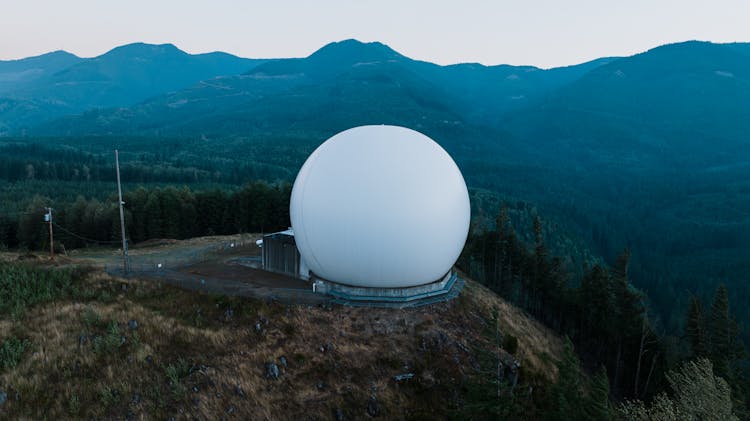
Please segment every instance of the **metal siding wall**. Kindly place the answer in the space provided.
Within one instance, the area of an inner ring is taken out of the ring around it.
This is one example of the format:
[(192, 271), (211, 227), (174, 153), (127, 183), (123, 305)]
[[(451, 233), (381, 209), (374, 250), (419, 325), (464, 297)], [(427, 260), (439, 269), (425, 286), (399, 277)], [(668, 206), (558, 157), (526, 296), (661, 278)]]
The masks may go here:
[(264, 269), (271, 271), (284, 273), (295, 277), (299, 277), (300, 255), (293, 237), (285, 235), (277, 235), (273, 234), (264, 237), (263, 248), (263, 259)]

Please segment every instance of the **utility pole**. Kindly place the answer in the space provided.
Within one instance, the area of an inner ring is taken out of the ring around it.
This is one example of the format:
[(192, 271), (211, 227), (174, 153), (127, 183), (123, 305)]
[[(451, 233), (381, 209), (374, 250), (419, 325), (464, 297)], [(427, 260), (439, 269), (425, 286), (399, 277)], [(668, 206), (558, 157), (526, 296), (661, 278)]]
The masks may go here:
[(50, 243), (50, 256), (51, 260), (54, 260), (54, 245), (53, 234), (52, 217), (52, 213), (53, 209), (50, 207), (47, 208), (47, 213), (45, 216), (45, 221), (48, 222), (49, 227)]
[(116, 171), (118, 190), (119, 208), (121, 227), (122, 246), (123, 254), (123, 265), (124, 273), (127, 275), (129, 271), (128, 246), (126, 238), (126, 234), (124, 212), (123, 207), (124, 203), (122, 199), (122, 193), (120, 177), (119, 162), (119, 155), (118, 150), (115, 150), (116, 167)]

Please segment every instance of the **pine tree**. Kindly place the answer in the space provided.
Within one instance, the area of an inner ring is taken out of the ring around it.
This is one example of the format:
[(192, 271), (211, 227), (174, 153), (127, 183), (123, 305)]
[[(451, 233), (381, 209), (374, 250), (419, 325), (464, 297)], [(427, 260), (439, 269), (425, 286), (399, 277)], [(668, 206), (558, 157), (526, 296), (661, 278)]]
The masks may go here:
[(182, 213), (181, 208), (183, 204), (180, 199), (179, 194), (176, 188), (170, 186), (162, 190), (160, 197), (162, 234), (167, 238), (175, 239), (179, 239), (181, 234), (180, 228)]
[(134, 242), (138, 242), (146, 240), (148, 238), (147, 231), (147, 226), (148, 218), (145, 212), (145, 206), (149, 197), (149, 191), (142, 186), (128, 193), (124, 199), (126, 208), (132, 215), (131, 220), (128, 220), (126, 224), (130, 233), (130, 239)]
[(618, 257), (611, 271), (612, 275), (617, 279), (623, 279), (627, 280), (631, 254), (628, 248), (625, 248), (622, 252)]
[(738, 369), (738, 362), (745, 357), (745, 349), (739, 337), (739, 326), (730, 313), (728, 292), (724, 284), (720, 284), (717, 288), (712, 305), (710, 317), (708, 323), (708, 330), (710, 337), (710, 350), (709, 354), (715, 374), (727, 381), (734, 391), (733, 400), (735, 408), (740, 412), (744, 411), (744, 393), (741, 378)]
[(738, 360), (744, 357), (745, 352), (739, 337), (739, 327), (737, 323), (731, 315), (730, 311), (728, 293), (724, 284), (720, 284), (717, 288), (711, 308), (711, 313), (709, 321), (710, 345), (710, 357), (717, 375), (721, 376), (732, 384), (733, 374), (732, 368)]
[(532, 276), (530, 288), (530, 311), (538, 318), (544, 318), (543, 310), (545, 309), (545, 296), (549, 291), (550, 276), (547, 261), (547, 251), (544, 242), (543, 230), (541, 221), (537, 214), (533, 219), (534, 242), (534, 251), (533, 258), (531, 262), (531, 270)]
[[(73, 232), (78, 233), (84, 232), (83, 221), (88, 202), (84, 197), (79, 195), (74, 203), (68, 207), (64, 220), (65, 227), (66, 227)], [(60, 237), (65, 239), (65, 247), (79, 247), (85, 245), (85, 242), (74, 237), (66, 238), (62, 236)]]
[(496, 218), (496, 231), (501, 234), (506, 233), (511, 229), (510, 224), (510, 220), (508, 212), (508, 207), (506, 203), (503, 203), (500, 208), (499, 212)]
[(609, 420), (613, 418), (613, 410), (609, 398), (610, 388), (606, 368), (602, 365), (592, 379), (591, 390), (584, 408), (584, 413), (587, 419), (596, 420)]
[(581, 335), (599, 343), (605, 342), (609, 333), (615, 330), (616, 316), (612, 311), (614, 304), (614, 294), (607, 271), (602, 266), (596, 265), (586, 273), (578, 290), (581, 313), (579, 317), (581, 324), (580, 329)]
[(9, 228), (10, 222), (8, 218), (0, 216), (0, 250), (6, 247), (10, 242)]
[(163, 233), (162, 226), (162, 211), (159, 197), (160, 193), (160, 189), (156, 189), (151, 191), (144, 205), (143, 216), (145, 220), (145, 230), (146, 238), (152, 239), (155, 238), (161, 238)]
[(552, 391), (554, 405), (556, 406), (552, 418), (556, 420), (562, 420), (579, 419), (581, 414), (582, 400), (581, 394), (579, 361), (574, 351), (573, 344), (566, 335), (564, 346), (563, 358), (557, 363), (558, 373), (558, 377)]
[(543, 227), (540, 219), (538, 215), (534, 216), (533, 225), (535, 253), (538, 260), (543, 260), (546, 258), (547, 252), (544, 242)]
[(46, 244), (48, 248), (47, 226), (44, 223), (44, 215), (46, 212), (45, 208), (49, 205), (50, 201), (48, 198), (35, 195), (29, 203), (25, 213), (20, 216), (18, 224), (17, 234), (19, 243), (30, 248), (41, 248)]
[(702, 304), (698, 298), (694, 296), (691, 300), (688, 310), (686, 328), (686, 335), (691, 348), (691, 350), (693, 357), (703, 357), (707, 356), (707, 348), (705, 326)]
[(628, 277), (628, 270), (630, 259), (630, 251), (626, 248), (618, 258), (611, 272), (615, 301), (616, 320), (613, 331), (609, 332), (609, 336), (616, 342), (615, 361), (613, 376), (613, 391), (615, 396), (620, 396), (622, 392), (622, 386), (628, 382), (624, 378), (625, 368), (628, 364), (628, 352), (632, 350), (642, 335), (644, 324), (644, 315), (643, 294), (631, 287)]

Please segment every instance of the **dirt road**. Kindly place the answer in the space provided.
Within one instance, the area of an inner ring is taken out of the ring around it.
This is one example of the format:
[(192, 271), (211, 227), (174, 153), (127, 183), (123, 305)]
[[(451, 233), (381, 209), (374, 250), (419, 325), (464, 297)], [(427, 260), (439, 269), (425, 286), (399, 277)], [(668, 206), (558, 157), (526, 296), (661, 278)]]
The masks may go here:
[[(130, 255), (131, 273), (127, 276), (159, 281), (182, 288), (216, 294), (242, 296), (278, 300), (283, 302), (307, 304), (318, 304), (328, 302), (329, 298), (312, 292), (311, 287), (306, 281), (252, 267), (254, 262), (259, 263), (260, 250), (255, 243), (260, 234), (206, 237), (180, 241), (172, 240), (155, 240), (145, 247), (134, 248)], [(124, 276), (121, 251), (110, 249), (78, 252), (76, 258), (102, 267), (110, 274), (116, 276)]]

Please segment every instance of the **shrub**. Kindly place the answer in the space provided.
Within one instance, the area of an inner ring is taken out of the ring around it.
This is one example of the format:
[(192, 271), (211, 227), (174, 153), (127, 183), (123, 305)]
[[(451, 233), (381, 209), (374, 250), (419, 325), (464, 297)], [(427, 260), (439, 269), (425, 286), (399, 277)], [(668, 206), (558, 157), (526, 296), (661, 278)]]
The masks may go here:
[(45, 269), (23, 264), (0, 262), (0, 315), (10, 314), (17, 317), (21, 315), (25, 309), (34, 305), (54, 300), (60, 297), (74, 295), (78, 292), (74, 281), (82, 276), (80, 269)]
[(174, 394), (179, 395), (185, 392), (185, 386), (180, 382), (190, 374), (190, 364), (184, 359), (180, 358), (177, 362), (168, 365), (163, 369)]
[(678, 371), (670, 371), (666, 376), (673, 393), (671, 397), (662, 392), (653, 401), (648, 408), (642, 401), (627, 401), (618, 407), (620, 419), (639, 421), (646, 420), (739, 420), (733, 412), (731, 389), (724, 379), (714, 374), (712, 363), (706, 359), (697, 359), (683, 364)]
[(96, 336), (93, 340), (93, 348), (95, 353), (101, 355), (108, 355), (113, 353), (119, 349), (122, 344), (122, 341), (117, 322), (111, 321), (108, 326), (106, 334), (102, 336)]
[(119, 401), (119, 394), (117, 390), (108, 386), (104, 386), (100, 391), (100, 401), (104, 407), (109, 407), (115, 404)]
[(91, 306), (87, 306), (84, 310), (82, 317), (83, 321), (87, 328), (91, 329), (101, 327), (102, 323), (101, 315), (95, 311)]
[(15, 337), (10, 337), (2, 342), (0, 346), (0, 371), (16, 367), (28, 346), (28, 341), (19, 339)]
[(77, 395), (74, 394), (70, 396), (68, 403), (68, 411), (70, 415), (77, 415), (79, 414), (81, 409), (80, 402), (80, 401)]
[(518, 339), (514, 335), (506, 334), (503, 340), (502, 348), (511, 355), (515, 355), (517, 351), (518, 347)]

